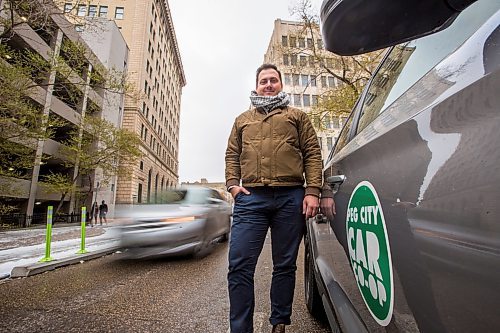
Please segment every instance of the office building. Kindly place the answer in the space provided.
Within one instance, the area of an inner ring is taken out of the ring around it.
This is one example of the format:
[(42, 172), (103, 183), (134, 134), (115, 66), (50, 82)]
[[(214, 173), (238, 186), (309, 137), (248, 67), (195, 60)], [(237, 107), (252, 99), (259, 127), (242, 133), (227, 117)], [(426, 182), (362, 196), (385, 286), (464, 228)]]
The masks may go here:
[[(178, 163), (180, 107), (182, 91), (186, 81), (168, 1), (136, 0), (132, 1), (112, 0), (102, 0), (88, 3), (74, 2), (65, 2), (63, 11), (74, 17), (98, 17), (114, 20), (122, 33), (130, 49), (128, 64), (129, 81), (136, 93), (126, 95), (122, 126), (136, 133), (141, 137), (143, 157), (136, 165), (130, 165), (131, 177), (118, 179), (116, 190), (116, 203), (154, 202), (156, 195), (165, 187), (178, 185)], [(83, 31), (88, 27), (82, 24), (77, 30)]]

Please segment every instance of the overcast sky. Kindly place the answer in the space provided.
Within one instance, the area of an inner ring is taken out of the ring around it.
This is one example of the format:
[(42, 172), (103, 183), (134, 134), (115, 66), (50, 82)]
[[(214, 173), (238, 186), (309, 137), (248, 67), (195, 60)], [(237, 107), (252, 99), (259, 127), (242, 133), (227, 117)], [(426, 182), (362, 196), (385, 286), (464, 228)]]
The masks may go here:
[[(297, 0), (204, 0), (168, 0), (170, 7), (187, 83), (182, 92), (179, 149), (179, 182), (193, 182), (205, 178), (210, 182), (224, 182), (224, 157), (228, 136), (235, 117), (248, 108), (250, 91), (255, 88), (255, 70), (262, 62), (270, 40), (275, 19), (291, 20), (289, 8), (295, 4)], [(322, 0), (312, 0), (315, 9), (318, 13)]]

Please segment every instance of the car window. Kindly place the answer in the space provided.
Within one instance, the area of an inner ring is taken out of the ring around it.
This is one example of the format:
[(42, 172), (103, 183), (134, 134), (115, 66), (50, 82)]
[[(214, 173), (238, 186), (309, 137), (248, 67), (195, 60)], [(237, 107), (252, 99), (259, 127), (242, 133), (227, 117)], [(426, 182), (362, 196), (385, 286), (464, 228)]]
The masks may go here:
[(192, 188), (188, 190), (188, 193), (182, 203), (188, 205), (196, 205), (205, 204), (209, 202), (210, 193), (207, 189), (203, 188)]
[(175, 203), (179, 203), (185, 200), (187, 194), (187, 190), (167, 190), (158, 195), (158, 197), (156, 201), (158, 203), (170, 204)]
[(223, 200), (224, 200), (220, 193), (218, 191), (211, 189), (211, 197), (216, 199)]
[(204, 204), (208, 202), (208, 198), (210, 194), (206, 189), (191, 188), (189, 189), (171, 189), (164, 191), (160, 194), (158, 196), (156, 203), (167, 204), (184, 204), (188, 205), (195, 204)]
[(347, 120), (347, 121), (343, 127), (341, 132), (337, 139), (334, 147), (328, 159), (329, 161), (332, 157), (332, 156), (342, 149), (349, 141), (349, 135), (353, 120), (353, 116), (354, 112), (352, 112)]
[(454, 21), (450, 27), (440, 32), (419, 39), (395, 46), (389, 53), (372, 80), (363, 101), (361, 115), (357, 128), (356, 133), (360, 132), (421, 78), (447, 56), (455, 50), (481, 26), (487, 18), (497, 11), (500, 6), (500, 0), (492, 1), (479, 1), (469, 7)]

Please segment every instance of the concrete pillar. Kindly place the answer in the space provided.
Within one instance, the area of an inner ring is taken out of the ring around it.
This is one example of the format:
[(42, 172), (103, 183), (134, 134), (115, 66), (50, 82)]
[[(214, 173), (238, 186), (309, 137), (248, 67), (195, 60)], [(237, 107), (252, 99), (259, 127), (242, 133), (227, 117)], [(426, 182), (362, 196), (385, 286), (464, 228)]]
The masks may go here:
[[(30, 216), (33, 214), (33, 210), (36, 198), (36, 194), (38, 186), (38, 179), (40, 170), (40, 166), (45, 140), (38, 140), (33, 170), (28, 201), (26, 211), (26, 215)], [(49, 116), (56, 75), (56, 71), (52, 69), (47, 79), (47, 92), (45, 96), (43, 111), (43, 117), (47, 120)], [(53, 55), (51, 61), (53, 66), (57, 60), (62, 42), (63, 36), (63, 32), (59, 29), (57, 29), (55, 37), (53, 38), (50, 46), (53, 51)], [(27, 220), (27, 225), (30, 225), (31, 221)], [(43, 127), (46, 127), (46, 124), (42, 124)]]

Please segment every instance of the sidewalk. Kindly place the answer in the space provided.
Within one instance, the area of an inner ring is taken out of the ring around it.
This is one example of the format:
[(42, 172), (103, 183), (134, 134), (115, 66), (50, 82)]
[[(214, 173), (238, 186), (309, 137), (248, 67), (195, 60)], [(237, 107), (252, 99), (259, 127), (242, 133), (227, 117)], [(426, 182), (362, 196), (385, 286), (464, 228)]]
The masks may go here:
[(118, 223), (108, 219), (108, 225), (90, 227), (86, 227), (85, 249), (89, 252), (84, 254), (75, 254), (81, 249), (81, 228), (80, 224), (67, 225), (63, 224), (54, 224), (52, 231), (51, 256), (54, 260), (47, 263), (38, 263), (45, 255), (45, 246), (46, 228), (20, 229), (0, 232), (0, 279), (11, 277), (28, 276), (66, 265), (92, 259), (116, 251), (118, 247), (118, 235), (115, 228)]

